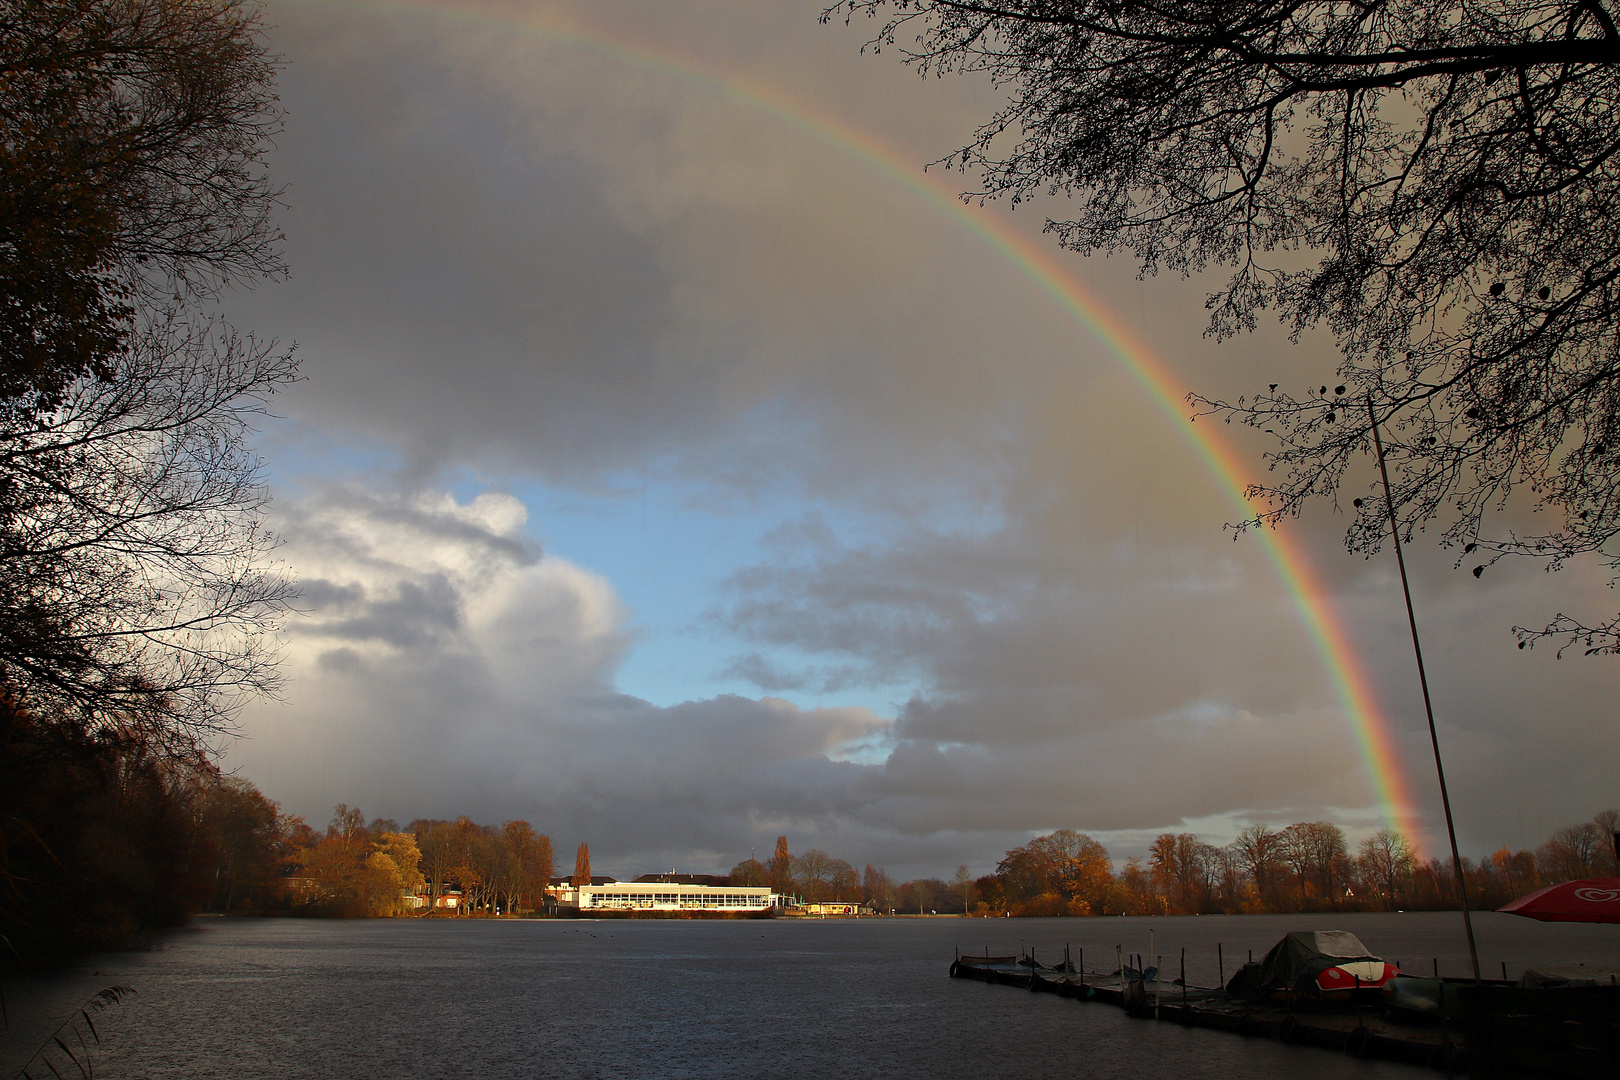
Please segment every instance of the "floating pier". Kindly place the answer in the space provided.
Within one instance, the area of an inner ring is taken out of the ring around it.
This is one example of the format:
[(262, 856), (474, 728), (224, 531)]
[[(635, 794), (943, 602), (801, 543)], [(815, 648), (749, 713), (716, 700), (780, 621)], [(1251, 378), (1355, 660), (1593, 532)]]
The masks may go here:
[(1291, 1045), (1310, 1046), (1363, 1058), (1396, 1061), (1454, 1073), (1466, 1069), (1463, 1034), (1454, 1023), (1395, 1020), (1375, 1005), (1347, 1006), (1337, 1009), (1297, 1008), (1249, 1003), (1234, 999), (1222, 988), (1193, 987), (1180, 980), (1160, 980), (1151, 969), (1146, 974), (1123, 964), (1112, 972), (1087, 971), (1072, 962), (1066, 951), (1061, 963), (1043, 966), (1030, 955), (980, 956), (958, 953), (950, 968), (950, 976), (1122, 1007), (1132, 1017), (1221, 1030), (1244, 1036), (1273, 1039)]

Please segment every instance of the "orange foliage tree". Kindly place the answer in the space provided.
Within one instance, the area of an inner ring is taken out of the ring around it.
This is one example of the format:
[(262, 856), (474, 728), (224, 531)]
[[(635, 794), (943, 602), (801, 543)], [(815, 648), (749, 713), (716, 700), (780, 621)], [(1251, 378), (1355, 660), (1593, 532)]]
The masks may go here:
[(786, 836), (778, 836), (769, 872), (769, 886), (773, 892), (783, 895), (792, 895), (794, 890), (793, 860), (789, 852)]
[(587, 886), (591, 885), (591, 870), (588, 843), (582, 842), (577, 849), (575, 867), (572, 882), (576, 888)]

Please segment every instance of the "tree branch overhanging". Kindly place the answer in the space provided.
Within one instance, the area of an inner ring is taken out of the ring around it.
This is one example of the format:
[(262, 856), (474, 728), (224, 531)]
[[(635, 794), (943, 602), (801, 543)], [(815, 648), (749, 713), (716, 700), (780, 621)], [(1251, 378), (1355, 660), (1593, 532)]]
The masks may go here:
[[(1064, 196), (1067, 216), (1047, 223), (1062, 245), (1081, 252), (1131, 252), (1146, 272), (1232, 269), (1225, 290), (1210, 297), (1211, 331), (1222, 336), (1253, 327), (1258, 311), (1273, 310), (1296, 334), (1320, 325), (1336, 335), (1343, 359), (1301, 396), (1277, 388), (1233, 400), (1194, 395), (1196, 409), (1271, 433), (1278, 445), (1268, 457), (1276, 480), (1255, 487), (1257, 521), (1290, 516), (1315, 499), (1337, 501), (1366, 442), (1343, 402), (1375, 396), (1390, 440), (1392, 477), (1403, 536), (1437, 520), (1443, 542), (1465, 550), (1548, 558), (1555, 567), (1580, 554), (1600, 558), (1620, 578), (1620, 229), (1620, 32), (1602, 0), (1390, 0), (1358, 5), (1315, 0), (845, 0), (822, 15), (879, 19), (878, 46), (912, 33), (904, 57), (923, 71), (985, 74), (1009, 92), (1008, 101), (947, 164), (980, 174), (979, 199)], [(1620, 653), (1620, 621), (1559, 619), (1541, 631), (1516, 630), (1522, 643), (1562, 636), (1595, 652)], [(1360, 500), (1346, 540), (1353, 551), (1374, 551), (1390, 529), (1376, 500)], [(1496, 523), (1509, 502), (1537, 510), (1557, 526), (1525, 538)], [(1260, 272), (1263, 253), (1302, 249), (1317, 261), (1302, 270)]]

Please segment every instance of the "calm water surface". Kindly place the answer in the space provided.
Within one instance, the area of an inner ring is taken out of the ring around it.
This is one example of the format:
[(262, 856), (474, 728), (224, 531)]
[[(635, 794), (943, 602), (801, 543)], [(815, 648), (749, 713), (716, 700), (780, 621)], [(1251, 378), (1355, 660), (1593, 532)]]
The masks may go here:
[[(0, 1060), (0, 1076), (11, 1076), (19, 1058), (76, 1000), (112, 981), (132, 985), (139, 994), (106, 1014), (97, 1074), (106, 1077), (357, 1078), (388, 1077), (977, 1077), (1314, 1077), (1434, 1077), (1425, 1071), (1213, 1032), (1130, 1020), (1115, 1008), (945, 977), (954, 950), (1011, 952), (1023, 945), (1054, 961), (1066, 943), (1092, 967), (1112, 966), (1115, 945), (1146, 954), (1150, 929), (1170, 971), (1186, 945), (1189, 979), (1213, 984), (1221, 944), (1228, 973), (1252, 948), (1258, 956), (1288, 929), (1352, 929), (1376, 952), (1425, 972), (1436, 958), (1444, 974), (1464, 974), (1467, 952), (1456, 915), (1198, 917), (1169, 919), (769, 921), (756, 922), (393, 920), (386, 921), (202, 920), (147, 952), (98, 957), (82, 972), (7, 994), (13, 1017)], [(1488, 913), (1477, 921), (1483, 960), (1491, 973), (1538, 963), (1620, 963), (1620, 926), (1551, 926)]]

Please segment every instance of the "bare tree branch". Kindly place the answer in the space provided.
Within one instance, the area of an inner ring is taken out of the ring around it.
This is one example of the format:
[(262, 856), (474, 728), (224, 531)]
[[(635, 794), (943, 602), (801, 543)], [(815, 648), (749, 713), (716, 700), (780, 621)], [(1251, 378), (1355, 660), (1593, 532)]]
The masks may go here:
[[(1332, 373), (1280, 375), (1256, 396), (1190, 398), (1197, 410), (1274, 435), (1273, 479), (1252, 488), (1257, 524), (1296, 514), (1312, 500), (1332, 500), (1369, 447), (1368, 428), (1346, 404), (1373, 398), (1387, 433), (1401, 535), (1439, 520), (1441, 542), (1482, 556), (1476, 575), (1501, 555), (1541, 557), (1556, 569), (1574, 557), (1596, 557), (1620, 578), (1620, 230), (1620, 32), (1598, 0), (1003, 0), (845, 0), (822, 15), (880, 19), (876, 50), (914, 33), (904, 56), (923, 71), (987, 74), (1010, 98), (946, 164), (980, 175), (976, 199), (1061, 196), (1072, 213), (1047, 225), (1062, 245), (1083, 252), (1131, 252), (1145, 274), (1234, 268), (1225, 288), (1207, 299), (1216, 337), (1254, 328), (1258, 312), (1274, 311), (1295, 335), (1318, 325), (1335, 334), (1343, 356)], [(1585, 624), (1561, 618), (1542, 631), (1516, 630), (1523, 642), (1561, 635), (1595, 653), (1620, 653), (1617, 621)], [(1370, 553), (1391, 533), (1379, 500), (1355, 498), (1348, 547)], [(1498, 512), (1511, 503), (1539, 511), (1548, 527), (1532, 536), (1502, 529)]]

